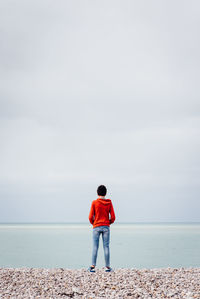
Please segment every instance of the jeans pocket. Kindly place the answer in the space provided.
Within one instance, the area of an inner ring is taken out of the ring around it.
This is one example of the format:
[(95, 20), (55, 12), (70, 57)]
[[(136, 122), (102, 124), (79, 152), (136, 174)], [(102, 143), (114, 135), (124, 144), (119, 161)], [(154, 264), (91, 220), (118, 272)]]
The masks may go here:
[(105, 232), (109, 232), (110, 227), (109, 229), (109, 227), (104, 227), (103, 230)]

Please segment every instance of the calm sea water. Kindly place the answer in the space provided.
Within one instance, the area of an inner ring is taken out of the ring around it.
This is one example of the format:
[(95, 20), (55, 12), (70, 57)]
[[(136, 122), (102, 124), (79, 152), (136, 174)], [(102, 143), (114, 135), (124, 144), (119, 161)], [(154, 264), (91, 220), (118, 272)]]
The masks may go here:
[[(55, 268), (59, 267), (72, 269), (77, 268), (86, 268), (91, 264), (92, 242), (92, 226), (88, 224), (19, 224), (14, 225), (0, 224), (0, 267), (24, 267)], [(200, 224), (113, 224), (110, 228), (111, 233), (110, 250), (111, 266), (114, 268), (151, 268), (176, 267), (200, 267)], [(97, 267), (104, 267), (104, 260), (102, 239), (100, 239), (99, 249), (97, 261)]]

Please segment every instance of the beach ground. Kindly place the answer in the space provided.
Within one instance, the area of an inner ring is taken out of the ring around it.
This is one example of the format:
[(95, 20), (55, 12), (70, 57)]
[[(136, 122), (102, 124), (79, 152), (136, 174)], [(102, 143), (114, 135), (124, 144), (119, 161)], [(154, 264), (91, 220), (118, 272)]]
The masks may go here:
[(54, 299), (61, 298), (114, 298), (154, 298), (158, 299), (165, 298), (178, 298), (185, 299), (200, 298), (200, 268), (186, 268), (144, 269), (140, 270), (136, 269), (113, 269), (114, 272), (106, 273), (104, 268), (100, 269), (96, 269), (95, 273), (88, 272), (87, 269), (65, 269), (61, 268), (51, 269), (29, 268), (0, 268), (0, 299), (15, 298), (50, 298)]

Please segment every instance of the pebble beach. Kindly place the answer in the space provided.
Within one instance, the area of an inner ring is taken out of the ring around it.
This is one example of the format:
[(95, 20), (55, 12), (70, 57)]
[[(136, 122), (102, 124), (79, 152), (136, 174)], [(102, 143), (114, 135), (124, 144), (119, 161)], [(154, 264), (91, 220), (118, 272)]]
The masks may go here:
[(158, 298), (156, 299), (165, 298), (200, 298), (200, 268), (176, 268), (154, 269), (128, 269), (124, 268), (120, 269), (113, 269), (113, 272), (107, 273), (104, 268), (100, 269), (96, 269), (95, 273), (88, 272), (87, 269), (67, 269), (59, 268), (51, 269), (29, 268), (0, 268), (0, 299), (13, 298), (50, 298), (54, 299), (61, 298), (112, 298)]

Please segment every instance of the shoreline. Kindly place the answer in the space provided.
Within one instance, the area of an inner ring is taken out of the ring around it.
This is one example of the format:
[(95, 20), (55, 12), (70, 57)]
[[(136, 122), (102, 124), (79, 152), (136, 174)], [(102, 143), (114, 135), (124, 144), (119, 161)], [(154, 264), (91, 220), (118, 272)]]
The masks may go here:
[(176, 298), (187, 299), (200, 298), (200, 268), (159, 268), (153, 269), (113, 268), (113, 272), (105, 272), (105, 268), (97, 268), (95, 273), (88, 272), (87, 269), (72, 269), (54, 268), (50, 269), (42, 268), (0, 268), (0, 298), (50, 298), (54, 299), (61, 298), (93, 298), (97, 299), (104, 298), (141, 298), (145, 299), (153, 298), (157, 299), (166, 298)]

